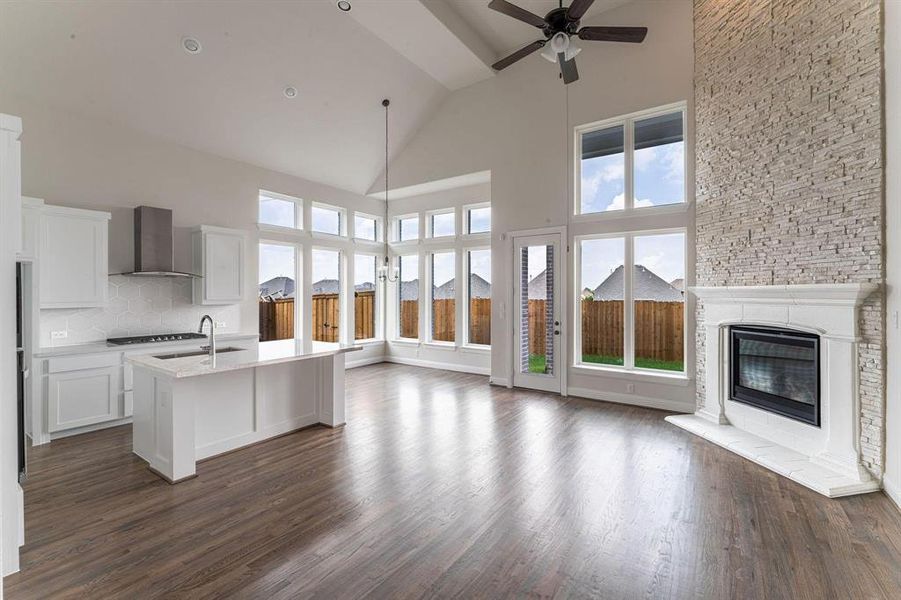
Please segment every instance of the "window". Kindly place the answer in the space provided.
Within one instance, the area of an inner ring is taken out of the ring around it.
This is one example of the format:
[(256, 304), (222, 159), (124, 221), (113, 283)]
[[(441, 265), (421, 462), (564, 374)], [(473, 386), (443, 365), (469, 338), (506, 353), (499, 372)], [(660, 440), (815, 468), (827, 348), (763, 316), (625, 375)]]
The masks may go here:
[(296, 251), (294, 246), (269, 243), (259, 243), (259, 265), (258, 280), (259, 302), (259, 329), (260, 341), (291, 339), (295, 337), (295, 329)]
[(419, 335), (419, 255), (414, 255), (398, 256), (398, 338), (418, 339)]
[(312, 313), (312, 338), (317, 341), (328, 342), (338, 342), (340, 338), (340, 304), (341, 272), (340, 261), (341, 257), (339, 251), (314, 248), (312, 252), (312, 301), (311, 305)]
[(491, 210), (490, 206), (483, 206), (479, 207), (473, 207), (465, 209), (466, 221), (466, 233), (471, 234), (488, 233), (491, 229)]
[(439, 342), (455, 342), (455, 301), (456, 297), (455, 280), (456, 257), (453, 251), (439, 252), (430, 255), (431, 313), (431, 340)]
[(289, 228), (300, 228), (301, 205), (299, 199), (268, 192), (260, 191), (259, 196), (259, 208), (258, 223), (266, 225)]
[(578, 164), (577, 182), (578, 196), (577, 211), (580, 215), (685, 203), (685, 161), (683, 124), (685, 111), (678, 109), (655, 114), (625, 117), (612, 124), (577, 128)]
[(490, 249), (469, 250), (467, 263), (469, 272), (468, 283), (468, 343), (478, 345), (491, 345), (491, 253)]
[(581, 324), (578, 333), (578, 358), (581, 365), (599, 365), (684, 373), (684, 327), (685, 231), (638, 234), (627, 233), (614, 237), (583, 238), (578, 241), (579, 309)]
[(315, 232), (337, 235), (343, 235), (343, 210), (337, 208), (314, 204), (311, 209), (311, 230)]
[(396, 236), (396, 240), (400, 242), (419, 239), (419, 219), (418, 215), (410, 215), (412, 216), (399, 217), (396, 222), (397, 229)]
[(372, 216), (359, 213), (355, 213), (354, 218), (354, 238), (357, 239), (371, 241), (376, 241), (380, 238), (379, 231), (379, 227), (380, 223), (378, 218)]
[(428, 218), (428, 228), (430, 237), (446, 237), (455, 235), (455, 210), (441, 212), (429, 213)]
[(376, 287), (377, 257), (373, 255), (356, 254), (354, 258), (354, 292), (355, 340), (365, 340), (377, 338), (376, 319), (377, 310)]

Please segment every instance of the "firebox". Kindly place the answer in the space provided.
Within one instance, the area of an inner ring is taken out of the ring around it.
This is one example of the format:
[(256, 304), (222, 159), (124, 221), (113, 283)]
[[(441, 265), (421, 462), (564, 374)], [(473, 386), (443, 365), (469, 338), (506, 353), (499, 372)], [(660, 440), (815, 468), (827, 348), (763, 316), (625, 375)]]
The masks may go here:
[(820, 427), (820, 404), (819, 335), (786, 329), (750, 326), (734, 326), (730, 328), (731, 338), (730, 369), (731, 376), (730, 393), (731, 400), (745, 404), (815, 426)]

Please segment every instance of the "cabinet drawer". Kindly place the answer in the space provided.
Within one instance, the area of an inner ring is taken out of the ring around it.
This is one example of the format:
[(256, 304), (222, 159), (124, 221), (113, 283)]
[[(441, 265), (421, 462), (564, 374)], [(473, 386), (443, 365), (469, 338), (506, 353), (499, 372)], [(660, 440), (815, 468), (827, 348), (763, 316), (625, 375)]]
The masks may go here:
[(112, 353), (85, 355), (79, 355), (51, 358), (47, 359), (48, 367), (47, 372), (51, 374), (72, 371), (103, 368), (117, 366), (121, 363), (121, 354), (117, 352)]
[(114, 367), (54, 373), (47, 377), (48, 391), (48, 430), (54, 432), (99, 423), (120, 418), (122, 409), (119, 400), (119, 367)]

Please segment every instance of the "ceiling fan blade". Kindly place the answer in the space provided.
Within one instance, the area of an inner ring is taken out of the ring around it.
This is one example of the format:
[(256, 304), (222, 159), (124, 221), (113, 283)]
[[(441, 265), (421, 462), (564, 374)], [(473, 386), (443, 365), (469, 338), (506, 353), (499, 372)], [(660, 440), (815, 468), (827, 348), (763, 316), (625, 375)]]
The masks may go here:
[(491, 0), (488, 7), (496, 11), (539, 28), (544, 28), (546, 24), (545, 20), (541, 17), (529, 11), (519, 7), (505, 0)]
[(567, 15), (569, 20), (574, 21), (580, 20), (594, 2), (594, 0), (573, 0), (568, 9)]
[(547, 40), (538, 40), (520, 49), (508, 56), (498, 61), (491, 66), (495, 70), (501, 70), (509, 66), (523, 58), (545, 46)]
[(575, 59), (565, 60), (565, 53), (558, 53), (558, 60), (563, 78), (564, 84), (569, 84), (579, 79), (579, 76), (575, 61)]
[(583, 40), (640, 43), (644, 41), (648, 31), (647, 27), (615, 27), (593, 26), (582, 27), (578, 32), (578, 37)]

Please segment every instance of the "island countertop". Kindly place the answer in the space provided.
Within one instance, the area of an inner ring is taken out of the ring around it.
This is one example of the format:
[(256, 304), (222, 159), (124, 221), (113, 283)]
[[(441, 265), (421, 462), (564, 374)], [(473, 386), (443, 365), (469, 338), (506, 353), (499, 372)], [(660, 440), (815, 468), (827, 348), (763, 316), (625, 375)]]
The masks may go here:
[[(148, 354), (144, 355), (126, 356), (126, 360), (134, 366), (148, 369), (156, 373), (177, 379), (207, 375), (274, 364), (319, 358), (360, 350), (360, 346), (320, 342), (312, 342), (311, 350), (305, 350), (302, 341), (293, 339), (276, 341), (223, 343), (216, 354), (216, 366), (212, 366), (208, 354), (170, 358), (157, 358), (171, 352), (158, 355)], [(242, 350), (221, 352), (229, 347), (238, 347)]]

